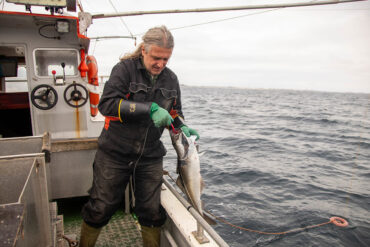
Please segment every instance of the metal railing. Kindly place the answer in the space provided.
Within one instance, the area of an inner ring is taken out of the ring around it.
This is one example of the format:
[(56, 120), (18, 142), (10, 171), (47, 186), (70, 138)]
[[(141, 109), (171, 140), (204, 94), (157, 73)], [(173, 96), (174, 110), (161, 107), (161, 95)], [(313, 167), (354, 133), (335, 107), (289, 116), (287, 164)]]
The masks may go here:
[(164, 183), (168, 188), (174, 195), (183, 205), (196, 220), (203, 228), (213, 239), (219, 246), (223, 247), (227, 247), (229, 246), (219, 235), (204, 219), (197, 211), (196, 209), (192, 207), (190, 203), (185, 200), (177, 191), (168, 181), (167, 179), (163, 178)]

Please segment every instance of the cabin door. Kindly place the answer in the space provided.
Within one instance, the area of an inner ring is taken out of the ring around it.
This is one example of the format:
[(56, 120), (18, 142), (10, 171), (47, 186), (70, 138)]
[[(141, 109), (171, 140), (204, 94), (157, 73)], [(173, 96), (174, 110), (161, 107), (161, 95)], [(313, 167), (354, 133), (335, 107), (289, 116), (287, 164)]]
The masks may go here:
[(27, 66), (25, 56), (25, 47), (21, 45), (0, 45), (0, 120), (0, 138), (27, 136), (32, 136), (32, 126), (30, 110), (27, 76)]

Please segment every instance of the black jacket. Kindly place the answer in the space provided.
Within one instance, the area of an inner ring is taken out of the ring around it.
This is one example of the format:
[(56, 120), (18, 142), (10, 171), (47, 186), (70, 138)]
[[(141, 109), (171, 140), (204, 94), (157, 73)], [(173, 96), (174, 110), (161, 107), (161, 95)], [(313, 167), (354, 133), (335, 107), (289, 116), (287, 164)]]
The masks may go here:
[[(115, 65), (108, 80), (105, 85), (103, 93), (98, 106), (100, 113), (106, 117), (106, 123), (100, 136), (98, 142), (99, 149), (110, 154), (113, 159), (120, 160), (124, 157), (121, 156), (138, 157), (141, 153), (144, 158), (161, 157), (166, 154), (166, 150), (160, 140), (164, 128), (156, 128), (153, 123), (150, 117), (150, 106), (153, 101), (161, 107), (172, 113), (175, 111), (178, 116), (184, 118), (181, 108), (181, 94), (178, 80), (176, 75), (167, 67), (160, 73), (153, 86), (149, 75), (142, 63), (140, 58), (124, 60)], [(149, 107), (142, 113), (140, 118), (133, 119), (133, 121), (125, 121), (125, 117), (121, 115), (122, 122), (118, 120), (120, 104), (122, 99), (131, 103), (137, 102), (143, 103)], [(145, 142), (144, 151), (142, 149)]]

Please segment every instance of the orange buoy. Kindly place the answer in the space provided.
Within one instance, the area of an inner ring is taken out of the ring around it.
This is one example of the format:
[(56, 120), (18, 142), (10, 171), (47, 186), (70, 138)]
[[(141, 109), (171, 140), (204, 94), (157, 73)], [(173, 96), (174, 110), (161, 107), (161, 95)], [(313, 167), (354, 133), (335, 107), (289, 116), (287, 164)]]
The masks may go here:
[(86, 73), (88, 70), (88, 66), (86, 65), (85, 58), (85, 51), (86, 50), (82, 49), (80, 51), (81, 62), (79, 66), (78, 65), (78, 69), (80, 72), (81, 78), (82, 78), (86, 77)]
[(88, 69), (88, 82), (90, 86), (89, 89), (90, 106), (91, 116), (94, 117), (98, 114), (99, 92), (98, 87), (99, 86), (98, 79), (98, 69), (96, 60), (94, 56), (90, 55), (89, 54), (86, 58), (86, 62)]
[(337, 226), (342, 227), (346, 227), (348, 226), (348, 222), (344, 219), (340, 217), (331, 217), (330, 220), (330, 222)]
[(86, 62), (88, 69), (88, 83), (93, 85), (98, 86), (98, 69), (96, 60), (94, 56), (90, 55), (89, 54), (86, 58)]

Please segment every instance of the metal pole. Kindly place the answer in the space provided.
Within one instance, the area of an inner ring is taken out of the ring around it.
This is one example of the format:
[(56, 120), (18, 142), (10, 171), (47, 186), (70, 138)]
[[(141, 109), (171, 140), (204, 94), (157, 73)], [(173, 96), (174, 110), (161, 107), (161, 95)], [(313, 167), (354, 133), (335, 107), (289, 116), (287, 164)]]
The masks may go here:
[(108, 14), (96, 14), (92, 15), (93, 20), (94, 19), (109, 18), (113, 17), (128, 16), (147, 15), (154, 14), (159, 14), (182, 13), (193, 13), (206, 12), (229, 11), (237, 10), (260, 9), (282, 8), (295, 7), (299, 7), (310, 6), (321, 5), (336, 4), (361, 1), (367, 1), (365, 0), (326, 0), (328, 1), (314, 2), (299, 3), (281, 4), (276, 4), (254, 5), (241, 6), (227, 7), (206, 8), (186, 9), (163, 10), (145, 11), (120, 12)]
[(98, 37), (89, 37), (89, 39), (94, 39), (98, 40), (103, 39), (113, 39), (122, 38), (135, 39), (135, 37), (129, 36), (100, 36)]

